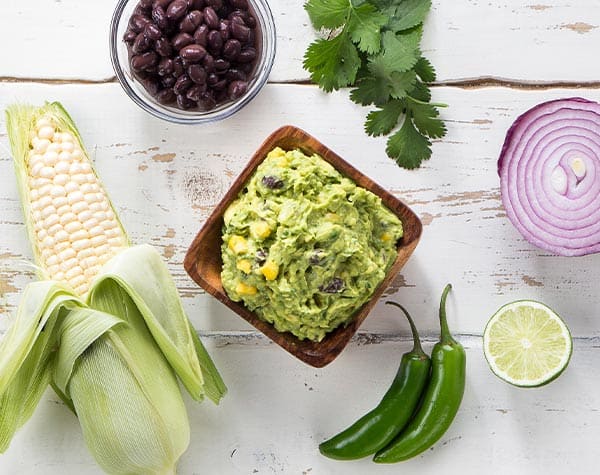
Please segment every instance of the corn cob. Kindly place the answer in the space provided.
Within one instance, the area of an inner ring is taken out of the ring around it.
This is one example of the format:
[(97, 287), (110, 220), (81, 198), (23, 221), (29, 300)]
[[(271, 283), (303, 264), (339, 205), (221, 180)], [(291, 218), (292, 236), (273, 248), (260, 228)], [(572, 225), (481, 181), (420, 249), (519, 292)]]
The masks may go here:
[(59, 103), (51, 103), (42, 107), (14, 106), (7, 110), (7, 125), (27, 228), (42, 281), (31, 284), (26, 288), (14, 323), (0, 343), (0, 451), (6, 450), (15, 431), (31, 416), (48, 383), (79, 418), (87, 445), (101, 467), (110, 474), (172, 474), (189, 441), (189, 426), (176, 375), (194, 398), (200, 400), (205, 394), (217, 404), (227, 389), (185, 315), (174, 284), (158, 252), (148, 245), (130, 246), (127, 236), (92, 166), (73, 121)]

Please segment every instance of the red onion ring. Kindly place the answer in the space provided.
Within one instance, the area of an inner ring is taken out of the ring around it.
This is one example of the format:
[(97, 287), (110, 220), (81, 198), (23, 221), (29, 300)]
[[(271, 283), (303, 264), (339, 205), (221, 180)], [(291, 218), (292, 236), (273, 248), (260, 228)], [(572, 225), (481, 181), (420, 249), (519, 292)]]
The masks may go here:
[(555, 254), (566, 256), (578, 256), (600, 252), (600, 104), (581, 98), (568, 98), (539, 104), (518, 117), (508, 131), (498, 162), (498, 172), (500, 176), (502, 201), (511, 222), (530, 243)]

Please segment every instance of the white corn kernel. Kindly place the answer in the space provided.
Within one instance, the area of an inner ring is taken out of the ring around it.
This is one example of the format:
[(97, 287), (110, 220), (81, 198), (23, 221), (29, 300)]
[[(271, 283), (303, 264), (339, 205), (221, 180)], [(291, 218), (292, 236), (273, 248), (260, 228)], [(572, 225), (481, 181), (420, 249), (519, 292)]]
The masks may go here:
[(40, 213), (41, 208), (40, 201), (39, 199), (30, 203), (30, 209), (31, 209), (33, 213), (34, 219), (39, 219), (39, 217), (37, 218), (35, 218), (36, 214), (34, 213)]
[(53, 136), (55, 132), (54, 128), (50, 125), (47, 125), (40, 127), (37, 134), (39, 138), (44, 139), (48, 139), (48, 140), (52, 139)]
[(89, 234), (91, 238), (104, 234), (104, 229), (100, 226), (95, 226), (90, 229), (89, 230)]
[(43, 244), (43, 242), (48, 235), (47, 230), (42, 227), (36, 233), (38, 241)]
[[(68, 183), (70, 179), (69, 175), (62, 173), (64, 174), (56, 174), (53, 181), (53, 184), (56, 185), (63, 187)], [(65, 193), (66, 195), (66, 190)]]
[(69, 237), (69, 233), (68, 233), (64, 230), (59, 230), (54, 237), (56, 241), (57, 242), (62, 243), (66, 243), (68, 246)]
[(42, 219), (46, 219), (51, 216), (51, 215), (56, 214), (56, 208), (51, 204), (40, 210), (41, 217)]
[[(57, 207), (57, 214), (62, 217), (64, 215), (72, 211), (70, 205), (66, 204), (66, 203), (59, 207)], [(56, 198), (57, 201), (63, 198)], [(64, 198), (65, 200), (67, 199), (65, 198)]]
[(86, 294), (88, 290), (88, 286), (86, 281), (84, 278), (84, 282), (78, 286), (74, 288), (75, 291), (77, 295), (84, 295)]
[(87, 268), (93, 267), (98, 265), (98, 257), (94, 255), (92, 255), (82, 260), (81, 263), (82, 267)]
[(91, 256), (95, 255), (94, 249), (90, 247), (83, 249), (77, 253), (77, 257), (79, 261), (81, 261)]
[(81, 172), (85, 174), (90, 174), (92, 173), (92, 169), (90, 163), (86, 161), (85, 161), (81, 163)]
[(64, 226), (65, 226), (69, 223), (76, 220), (77, 216), (73, 213), (72, 212), (68, 212), (66, 213), (61, 215), (60, 219), (60, 223)]
[(55, 252), (59, 253), (66, 249), (70, 247), (71, 244), (70, 241), (66, 240), (65, 241), (57, 242), (54, 247)]
[(75, 160), (79, 161), (83, 159), (84, 156), (82, 151), (79, 147), (75, 147), (73, 151), (71, 153), (72, 159)]
[(93, 213), (88, 209), (86, 208), (85, 210), (79, 213), (78, 214), (78, 219), (82, 222), (84, 222), (92, 218), (93, 217)]
[(61, 143), (61, 150), (65, 152), (72, 153), (72, 152), (74, 148), (74, 144), (70, 141), (65, 141)]
[(104, 210), (103, 206), (101, 202), (95, 202), (90, 204), (89, 205), (89, 209), (93, 211), (93, 212), (102, 211)]
[(47, 147), (46, 152), (46, 153), (51, 152), (57, 153), (57, 155), (60, 151), (60, 147), (58, 143), (53, 142)]
[(50, 151), (47, 150), (44, 154), (43, 157), (43, 161), (46, 166), (51, 167), (55, 166), (57, 164), (58, 160), (58, 155), (56, 152)]
[(58, 265), (51, 265), (53, 266), (48, 266), (47, 269), (48, 273), (53, 276), (57, 273), (60, 272), (60, 266)]
[(92, 266), (84, 270), (84, 274), (89, 278), (95, 277), (101, 270), (101, 266), (97, 265), (93, 266)]
[(74, 267), (78, 265), (78, 260), (75, 258), (71, 258), (61, 262), (60, 266), (62, 271), (66, 273), (69, 270)]
[(60, 271), (54, 275), (54, 280), (58, 281), (62, 281), (63, 283), (65, 280), (64, 272)]
[(110, 245), (107, 242), (107, 240), (105, 236), (106, 242), (106, 243), (96, 247), (96, 255), (100, 258), (110, 253), (111, 251)]
[(29, 157), (28, 164), (31, 167), (39, 163), (44, 163), (44, 160), (42, 155), (34, 153), (35, 152), (31, 151), (29, 152), (33, 154)]
[(73, 160), (71, 153), (64, 151), (60, 151), (59, 155), (58, 155), (60, 162), (64, 163), (69, 165), (69, 168), (72, 164)]
[(66, 225), (65, 226), (65, 231), (66, 231), (71, 234), (82, 229), (82, 225), (79, 221), (75, 220), (77, 221), (72, 221)]
[(64, 186), (61, 186), (65, 183), (56, 183), (52, 188), (50, 192), (51, 197), (54, 198), (66, 197), (67, 193)]
[(75, 232), (71, 234), (71, 241), (77, 241), (79, 240), (88, 238), (88, 234), (87, 230), (83, 229), (80, 230)]
[(70, 164), (70, 168), (69, 173), (73, 176), (81, 173), (81, 163), (77, 162), (74, 162)]
[(74, 204), (83, 200), (84, 196), (82, 192), (78, 190), (77, 191), (73, 191), (69, 193), (68, 192), (67, 198), (70, 204)]
[(60, 208), (64, 206), (69, 204), (65, 196), (59, 196), (57, 197), (53, 197), (53, 204), (56, 209), (57, 209), (57, 214), (59, 209)]
[(108, 239), (108, 241), (109, 245), (113, 248), (117, 247), (121, 247), (125, 244), (120, 236), (118, 237), (113, 237)]
[(63, 161), (59, 161), (55, 166), (55, 169), (56, 173), (61, 174), (66, 174), (69, 172), (70, 166), (68, 162)]
[(38, 200), (39, 204), (41, 210), (42, 209), (48, 206), (52, 205), (52, 198), (49, 196), (43, 196)]
[(75, 213), (79, 214), (84, 211), (87, 210), (89, 206), (84, 200), (77, 202), (72, 205), (72, 211)]
[(60, 141), (63, 142), (73, 142), (74, 140), (74, 136), (69, 132), (63, 132), (61, 135)]
[(49, 257), (55, 254), (53, 252), (51, 249), (43, 249), (41, 252), (41, 257), (44, 262), (46, 262)]
[(30, 173), (32, 177), (37, 177), (41, 175), (41, 171), (44, 167), (44, 165), (42, 162), (38, 162), (31, 166)]
[(33, 149), (37, 152), (41, 154), (42, 154), (46, 151), (48, 146), (50, 145), (50, 141), (46, 139), (41, 139), (37, 138), (32, 140)]
[[(82, 287), (87, 288), (87, 281), (86, 277), (82, 274), (69, 279), (69, 284), (70, 282), (71, 286), (78, 289)], [(86, 293), (79, 290), (79, 294), (81, 294)]]
[(39, 197), (39, 193), (37, 189), (33, 189), (29, 191), (29, 194), (30, 202), (37, 200)]
[(58, 254), (58, 258), (63, 262), (76, 257), (77, 255), (75, 251), (71, 248), (68, 248)]
[(47, 228), (49, 228), (55, 224), (59, 222), (59, 217), (55, 214), (48, 216), (44, 221), (44, 226)]
[(53, 254), (51, 256), (46, 259), (46, 266), (51, 266), (56, 265), (59, 263), (59, 259), (57, 255)]
[(56, 173), (53, 167), (45, 166), (40, 170), (39, 174), (41, 178), (53, 179)]
[(100, 223), (101, 223), (108, 218), (107, 213), (106, 213), (102, 211), (97, 211), (93, 213), (93, 217)]
[[(87, 173), (85, 176), (87, 177), (87, 181), (88, 183), (93, 184), (97, 186), (97, 183), (98, 181), (96, 177), (93, 173)], [(100, 190), (99, 186), (98, 188), (98, 192)]]
[(104, 228), (102, 229), (108, 230), (114, 228), (116, 225), (114, 221), (110, 220), (106, 220), (102, 222), (101, 225)]
[(108, 239), (106, 235), (105, 235), (103, 231), (101, 234), (94, 235), (90, 238), (91, 244), (95, 247), (97, 247), (106, 244)]
[(83, 274), (83, 269), (78, 265), (76, 265), (65, 272), (65, 276), (69, 281), (74, 278), (78, 276)]
[[(96, 220), (92, 217), (86, 220), (83, 220), (82, 215), (85, 213), (82, 213), (78, 215), (79, 219), (82, 220), (83, 224), (84, 227), (89, 230), (90, 229), (97, 226), (98, 224), (97, 220)], [(91, 211), (89, 214), (92, 215)]]
[(81, 173), (78, 173), (74, 175), (73, 174), (71, 179), (76, 183), (82, 185), (87, 183), (87, 177), (86, 175)]
[[(51, 193), (52, 185), (50, 181), (48, 184), (45, 184), (39, 187), (38, 190), (40, 196), (45, 197), (43, 196), (48, 195)], [(38, 180), (42, 180), (41, 178)], [(49, 197), (48, 197), (49, 199), (51, 198)]]
[(87, 193), (84, 197), (85, 201), (89, 204), (100, 201), (96, 193)]
[(73, 182), (74, 181), (69, 181), (69, 182), (65, 184), (65, 191), (68, 193), (66, 194), (76, 191), (78, 191), (79, 187), (78, 184)]
[(94, 192), (95, 191), (92, 186), (92, 184), (85, 182), (86, 183), (82, 183), (80, 187), (81, 192), (85, 194)]
[(72, 242), (72, 246), (75, 251), (79, 251), (89, 247), (91, 243), (89, 239), (85, 238)]
[(57, 223), (49, 228), (48, 228), (47, 232), (49, 236), (53, 236), (54, 237), (57, 233), (63, 229), (61, 225)]
[(42, 243), (42, 246), (49, 248), (53, 247), (55, 243), (55, 241), (52, 237), (48, 236), (45, 236), (41, 243)]
[(44, 117), (39, 118), (36, 122), (36, 127), (38, 130), (44, 127), (53, 125), (49, 118), (44, 116)]

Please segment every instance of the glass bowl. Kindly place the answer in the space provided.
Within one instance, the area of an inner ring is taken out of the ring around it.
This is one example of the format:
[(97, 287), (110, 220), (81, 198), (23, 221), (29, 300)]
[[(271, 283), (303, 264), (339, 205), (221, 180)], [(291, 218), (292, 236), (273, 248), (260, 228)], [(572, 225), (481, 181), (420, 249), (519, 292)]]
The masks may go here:
[(195, 109), (185, 110), (169, 105), (163, 105), (150, 95), (135, 76), (130, 69), (127, 45), (123, 39), (130, 18), (139, 0), (118, 0), (110, 25), (110, 50), (111, 60), (117, 79), (129, 97), (139, 106), (147, 112), (159, 118), (170, 122), (182, 124), (194, 124), (209, 123), (225, 119), (239, 111), (254, 98), (266, 83), (274, 62), (276, 47), (276, 39), (274, 19), (266, 0), (247, 0), (251, 11), (256, 19), (257, 47), (258, 57), (254, 71), (249, 81), (247, 92), (237, 99), (219, 104), (213, 109), (205, 111)]

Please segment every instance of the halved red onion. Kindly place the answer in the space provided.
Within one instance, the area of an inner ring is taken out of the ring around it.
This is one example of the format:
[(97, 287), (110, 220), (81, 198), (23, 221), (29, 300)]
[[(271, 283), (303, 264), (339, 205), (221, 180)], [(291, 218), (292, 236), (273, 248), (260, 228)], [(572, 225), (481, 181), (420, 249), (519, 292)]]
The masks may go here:
[(553, 253), (566, 256), (577, 256), (600, 252), (600, 104), (581, 98), (569, 98), (541, 103), (518, 117), (509, 130), (498, 161), (498, 172), (500, 176), (502, 201), (512, 223), (530, 243)]

